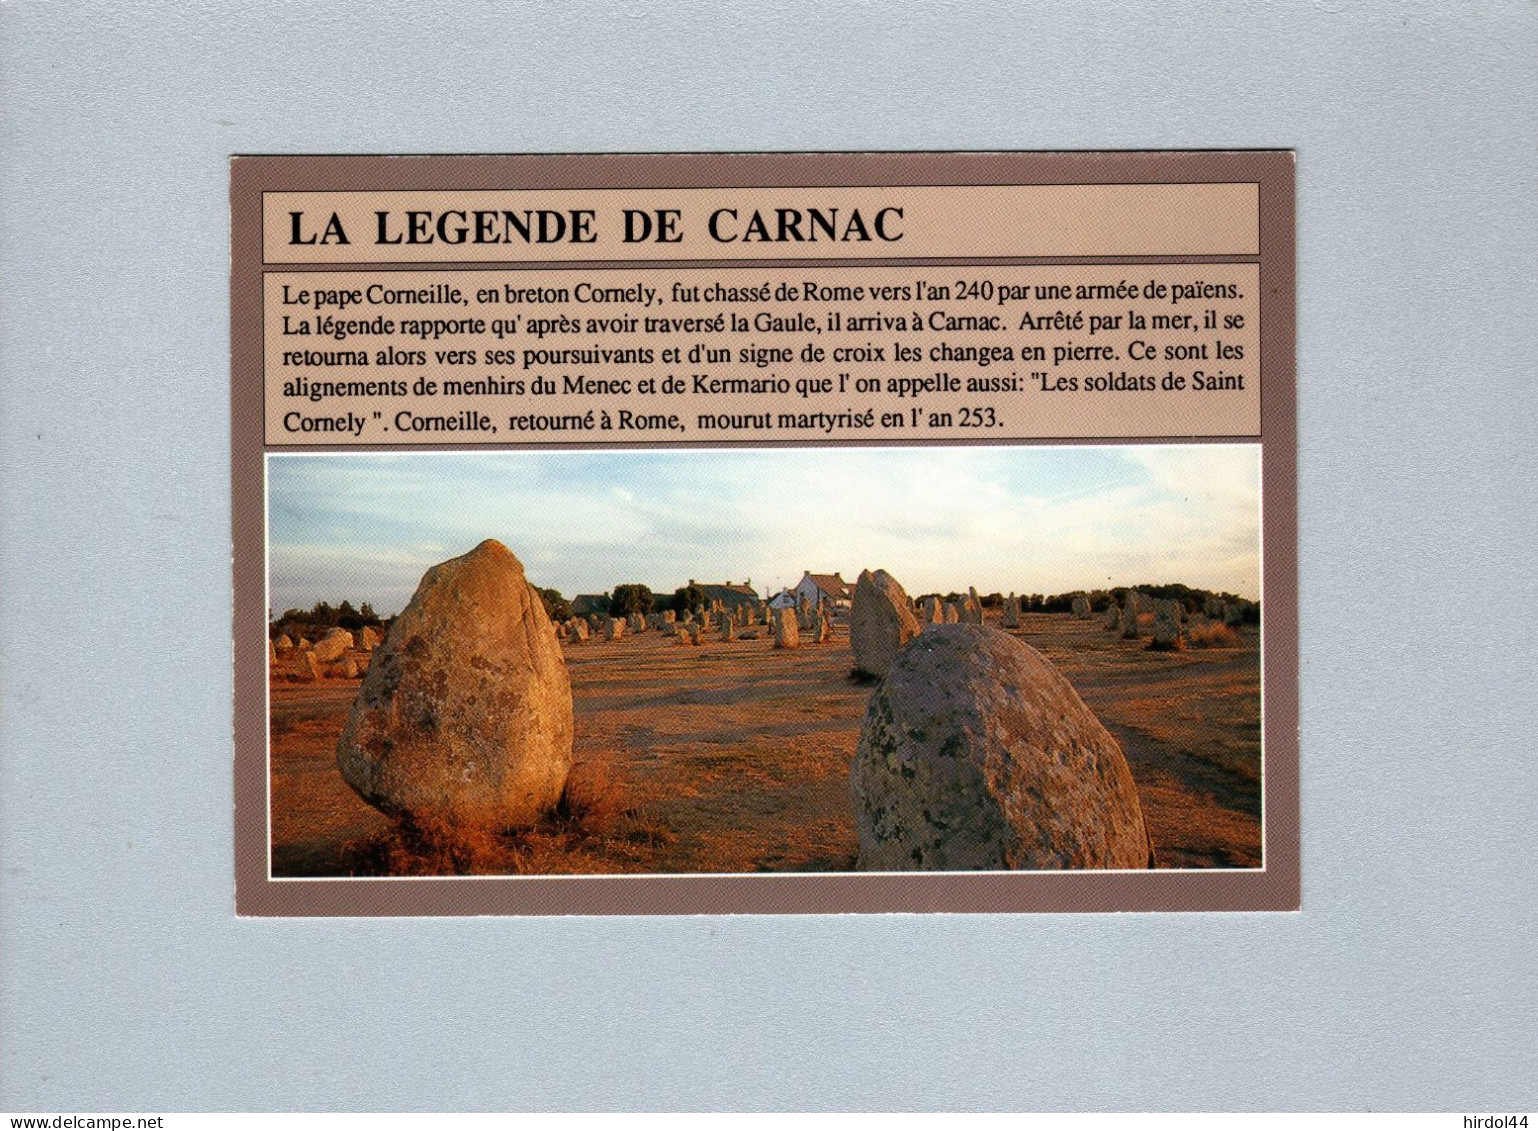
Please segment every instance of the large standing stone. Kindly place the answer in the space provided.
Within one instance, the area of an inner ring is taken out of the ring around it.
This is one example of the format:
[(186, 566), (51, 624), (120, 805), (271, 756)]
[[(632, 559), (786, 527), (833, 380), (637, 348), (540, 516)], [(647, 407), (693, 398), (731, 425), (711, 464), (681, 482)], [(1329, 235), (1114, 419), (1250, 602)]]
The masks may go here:
[(898, 651), (906, 642), (920, 634), (922, 627), (902, 586), (884, 570), (870, 571), (861, 572), (855, 588), (850, 618), (850, 641), (854, 652), (856, 669), (875, 676), (884, 675)]
[(983, 624), (983, 612), (981, 600), (974, 586), (969, 588), (969, 593), (963, 604), (962, 622), (979, 625)]
[(850, 778), (859, 840), (858, 868), (871, 871), (1144, 868), (1152, 862), (1152, 849), (1132, 777), (1118, 744), (1067, 682), (1037, 651), (1017, 638), (991, 628), (957, 624), (930, 629), (903, 649), (871, 696)]
[(357, 646), (362, 650), (370, 651), (381, 643), (383, 638), (380, 632), (369, 626), (365, 626), (360, 629)]
[(1159, 600), (1155, 602), (1155, 617), (1153, 625), (1151, 647), (1157, 650), (1176, 650), (1182, 647), (1180, 618), (1178, 612), (1178, 605), (1175, 601)]
[(293, 660), (295, 677), (308, 683), (321, 679), (321, 666), (316, 662), (313, 651), (308, 649), (296, 653), (297, 658)]
[(1125, 596), (1121, 620), (1123, 639), (1139, 639), (1142, 634), (1139, 617), (1151, 600), (1137, 590), (1128, 590)]
[(276, 651), (280, 653), (286, 653), (293, 650), (295, 646), (294, 641), (286, 634), (282, 634), (276, 639), (275, 646)]
[(337, 659), (353, 648), (354, 639), (351, 633), (339, 628), (333, 628), (313, 648), (317, 662), (324, 664)]
[(1080, 619), (1090, 619), (1091, 615), (1091, 603), (1088, 598), (1080, 596), (1073, 598), (1071, 605), (1073, 615)]
[(778, 648), (794, 649), (799, 647), (800, 640), (795, 609), (788, 607), (774, 611), (774, 624), (773, 647)]
[(385, 812), (448, 828), (507, 827), (530, 823), (558, 801), (572, 762), (573, 714), (569, 677), (537, 590), (526, 579), (518, 559), (501, 543), (487, 540), (466, 555), (435, 566), (425, 574), (408, 606), (395, 620), (367, 672), (337, 747), (341, 775), (364, 799)]
[(831, 640), (833, 635), (832, 621), (828, 613), (820, 608), (815, 618), (812, 633), (812, 641), (818, 644), (825, 643)]
[(1001, 617), (1001, 627), (1006, 628), (1016, 628), (1020, 626), (1020, 603), (1016, 596), (1012, 593), (1005, 602)]

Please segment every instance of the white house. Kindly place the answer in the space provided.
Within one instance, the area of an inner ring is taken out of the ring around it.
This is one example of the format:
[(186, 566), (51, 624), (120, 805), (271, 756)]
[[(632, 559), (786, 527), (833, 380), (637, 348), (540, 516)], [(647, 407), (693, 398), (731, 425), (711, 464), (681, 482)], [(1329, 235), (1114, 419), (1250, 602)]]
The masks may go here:
[(847, 609), (852, 601), (853, 588), (842, 579), (839, 573), (825, 574), (816, 574), (806, 571), (802, 578), (790, 592), (797, 603), (803, 598), (809, 606), (828, 605), (836, 609)]

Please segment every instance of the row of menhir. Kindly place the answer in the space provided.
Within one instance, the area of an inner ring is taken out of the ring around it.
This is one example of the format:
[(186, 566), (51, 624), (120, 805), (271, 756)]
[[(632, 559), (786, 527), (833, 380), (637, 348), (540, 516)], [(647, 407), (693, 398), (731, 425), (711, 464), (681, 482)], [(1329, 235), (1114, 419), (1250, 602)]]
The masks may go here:
[[(861, 574), (850, 613), (850, 636), (858, 667), (875, 679), (850, 772), (850, 796), (859, 837), (858, 868), (877, 871), (1147, 868), (1154, 853), (1133, 781), (1119, 745), (1063, 677), (1035, 649), (1008, 633), (976, 623), (921, 625), (902, 587), (882, 570)], [(372, 659), (338, 743), (338, 770), (359, 796), (389, 815), (422, 827), (482, 833), (531, 825), (558, 803), (573, 762), (573, 705), (561, 644), (517, 558), (500, 543), (488, 540), (466, 555), (432, 567)]]

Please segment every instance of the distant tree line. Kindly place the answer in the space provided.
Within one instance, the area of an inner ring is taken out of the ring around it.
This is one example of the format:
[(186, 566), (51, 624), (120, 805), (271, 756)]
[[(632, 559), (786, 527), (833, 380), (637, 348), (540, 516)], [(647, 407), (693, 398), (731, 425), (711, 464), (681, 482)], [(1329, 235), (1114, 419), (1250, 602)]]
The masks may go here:
[(703, 590), (696, 584), (691, 584), (676, 590), (673, 596), (671, 607), (676, 613), (697, 612), (706, 605), (706, 596)]
[(563, 622), (570, 619), (572, 615), (571, 603), (557, 590), (552, 588), (540, 588), (536, 587), (547, 615), (552, 621)]
[(1246, 608), (1245, 620), (1249, 623), (1259, 623), (1259, 605), (1229, 593), (1191, 587), (1181, 583), (1167, 583), (1153, 584), (1144, 583), (1131, 586), (1092, 590), (1079, 590), (1032, 599), (1040, 603), (1032, 605), (1033, 610), (1047, 612), (1070, 612), (1075, 599), (1081, 597), (1089, 598), (1093, 612), (1107, 612), (1112, 604), (1123, 605), (1129, 591), (1136, 590), (1154, 598), (1179, 601), (1188, 615), (1203, 612), (1208, 598), (1216, 598), (1230, 604), (1243, 604)]
[[(1075, 590), (1057, 594), (1022, 594), (1018, 596), (1022, 611), (1053, 613), (1071, 612), (1073, 600), (1082, 597), (1089, 598), (1093, 612), (1107, 612), (1112, 604), (1123, 605), (1128, 592), (1134, 589), (1156, 598), (1180, 601), (1188, 613), (1202, 612), (1208, 597), (1215, 597), (1228, 603), (1243, 603), (1246, 608), (1245, 620), (1249, 623), (1259, 623), (1259, 606), (1231, 593), (1195, 588), (1179, 583), (1164, 583), (1091, 590)], [(968, 593), (950, 592), (924, 594), (915, 599), (920, 603), (932, 597), (959, 605), (969, 597)], [(1000, 608), (1008, 598), (997, 592), (979, 596), (984, 608)]]
[(633, 614), (646, 615), (656, 611), (656, 597), (645, 584), (631, 583), (616, 586), (610, 595), (610, 614), (617, 618), (627, 618)]
[[(634, 614), (644, 615), (669, 609), (679, 613), (700, 611), (708, 603), (705, 591), (696, 584), (677, 589), (671, 597), (660, 597), (647, 586), (639, 583), (626, 583), (615, 586), (613, 590), (597, 598), (600, 614), (622, 619)], [(573, 604), (556, 589), (539, 589), (547, 615), (553, 620), (564, 621), (573, 617)]]
[(324, 601), (318, 602), (308, 610), (293, 608), (287, 610), (269, 625), (269, 633), (272, 638), (285, 634), (315, 635), (334, 628), (355, 632), (364, 627), (382, 627), (384, 623), (367, 601), (355, 608), (348, 600), (344, 600), (335, 607)]
[[(1112, 603), (1123, 605), (1128, 589), (1136, 589), (1154, 598), (1180, 600), (1188, 613), (1202, 612), (1209, 597), (1246, 605), (1246, 622), (1259, 622), (1259, 606), (1231, 593), (1194, 588), (1181, 583), (1161, 583), (1092, 590), (1075, 590), (1055, 595), (1025, 594), (1019, 595), (1022, 611), (1054, 613), (1070, 612), (1075, 598), (1088, 597), (1093, 612), (1106, 612)], [(386, 625), (366, 601), (356, 608), (346, 599), (336, 606), (322, 600), (307, 610), (290, 608), (269, 624), (269, 635), (274, 638), (283, 633), (314, 636), (337, 626), (353, 633), (365, 626), (381, 628)], [(659, 597), (647, 586), (638, 582), (616, 585), (611, 593), (605, 595), (608, 615), (623, 619), (634, 613), (645, 615), (666, 609), (679, 613), (699, 612), (709, 602), (699, 585), (680, 587), (669, 597)], [(537, 588), (546, 614), (554, 621), (567, 621), (573, 616), (572, 603), (554, 588)], [(962, 603), (969, 595), (955, 591), (946, 594), (930, 593), (915, 598), (920, 602), (936, 596), (943, 602)], [(1007, 597), (996, 592), (979, 597), (985, 608), (1001, 608)]]

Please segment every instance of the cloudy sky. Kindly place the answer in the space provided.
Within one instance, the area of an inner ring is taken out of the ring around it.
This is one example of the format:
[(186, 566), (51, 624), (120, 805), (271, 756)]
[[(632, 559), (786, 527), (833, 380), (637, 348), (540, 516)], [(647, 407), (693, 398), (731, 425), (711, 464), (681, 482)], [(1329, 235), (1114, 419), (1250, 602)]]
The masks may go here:
[(572, 596), (635, 581), (668, 593), (690, 580), (752, 582), (760, 593), (796, 583), (805, 569), (855, 578), (862, 568), (887, 568), (911, 594), (966, 589), (1029, 593), (1172, 581), (1259, 597), (1259, 447), (1248, 445), (1123, 447), (963, 447), (310, 455), (268, 457), (270, 607), (277, 612), (322, 601), (370, 602), (382, 616), (401, 610), (426, 568), (495, 537), (519, 555), (532, 582)]

